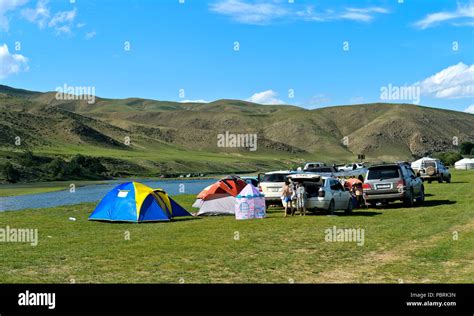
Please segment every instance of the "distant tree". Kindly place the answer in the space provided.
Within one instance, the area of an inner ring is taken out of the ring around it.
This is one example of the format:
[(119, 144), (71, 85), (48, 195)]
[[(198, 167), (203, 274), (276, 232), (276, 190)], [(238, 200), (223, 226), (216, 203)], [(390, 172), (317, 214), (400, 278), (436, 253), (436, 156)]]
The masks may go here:
[(19, 181), (21, 176), (20, 171), (14, 167), (11, 163), (7, 163), (3, 168), (3, 173), (5, 178), (8, 182), (15, 183)]
[(471, 154), (473, 149), (474, 149), (474, 143), (470, 142), (464, 142), (460, 144), (460, 153), (464, 155), (468, 155)]
[(106, 167), (101, 163), (99, 158), (91, 157), (87, 157), (80, 155), (75, 155), (71, 160), (69, 166), (71, 175), (80, 175), (84, 176), (85, 175), (95, 177), (99, 176), (107, 171)]
[(49, 170), (53, 176), (53, 177), (58, 178), (63, 178), (66, 172), (66, 165), (65, 161), (58, 157), (56, 157), (49, 163), (48, 168)]
[(85, 165), (86, 159), (87, 158), (80, 154), (76, 154), (71, 160), (71, 163), (75, 164), (80, 165), (80, 166)]
[(81, 177), (83, 174), (83, 170), (81, 165), (81, 161), (82, 163), (84, 157), (79, 155), (80, 157), (77, 158), (77, 160), (75, 156), (68, 164), (67, 162), (65, 173), (67, 175), (75, 177)]
[(30, 150), (26, 150), (21, 156), (21, 162), (23, 166), (29, 167), (34, 165), (35, 163), (35, 157), (33, 153)]
[(463, 157), (460, 153), (454, 152), (445, 152), (434, 155), (441, 160), (445, 165), (454, 165), (455, 162), (463, 158)]
[(95, 158), (90, 158), (90, 159), (88, 162), (87, 169), (92, 173), (96, 175), (100, 175), (107, 171), (106, 167), (101, 163), (99, 159)]
[(474, 156), (474, 148), (472, 148), (470, 152), (470, 155), (473, 156)]

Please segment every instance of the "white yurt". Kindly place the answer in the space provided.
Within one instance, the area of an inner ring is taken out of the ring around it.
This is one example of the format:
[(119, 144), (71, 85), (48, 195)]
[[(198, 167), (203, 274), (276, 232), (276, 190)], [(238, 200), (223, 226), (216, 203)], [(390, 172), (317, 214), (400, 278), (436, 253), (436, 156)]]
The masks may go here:
[(463, 158), (455, 163), (455, 169), (460, 170), (469, 170), (474, 169), (474, 158)]
[(426, 163), (433, 162), (437, 160), (434, 158), (428, 157), (424, 157), (422, 158), (417, 160), (411, 163), (411, 168), (415, 170), (419, 170), (425, 167), (426, 167)]

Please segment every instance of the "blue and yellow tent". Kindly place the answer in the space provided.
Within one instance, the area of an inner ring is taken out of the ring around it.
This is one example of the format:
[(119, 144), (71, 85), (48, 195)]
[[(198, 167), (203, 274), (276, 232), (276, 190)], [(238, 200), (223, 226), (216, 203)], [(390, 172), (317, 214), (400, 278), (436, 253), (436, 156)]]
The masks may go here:
[(170, 221), (172, 217), (185, 216), (192, 216), (185, 209), (169, 197), (167, 193), (160, 189), (153, 189), (143, 184), (135, 182), (128, 182), (119, 185), (109, 192), (99, 203), (88, 219), (90, 220), (111, 221), (142, 222), (157, 221)]

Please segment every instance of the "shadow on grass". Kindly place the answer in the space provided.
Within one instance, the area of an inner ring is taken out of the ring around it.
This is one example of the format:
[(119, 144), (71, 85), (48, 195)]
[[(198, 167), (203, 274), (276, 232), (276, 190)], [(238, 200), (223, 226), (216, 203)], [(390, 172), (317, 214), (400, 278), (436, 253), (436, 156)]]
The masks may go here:
[(104, 224), (112, 224), (116, 225), (125, 224), (135, 225), (137, 224), (141, 225), (154, 224), (166, 223), (179, 222), (193, 220), (199, 220), (203, 218), (201, 217), (193, 217), (190, 216), (186, 217), (173, 218), (169, 221), (164, 220), (158, 221), (151, 221), (137, 222), (117, 221), (97, 220), (91, 220), (87, 222), (94, 222)]
[[(381, 212), (371, 211), (367, 209), (363, 208), (365, 209), (355, 209), (350, 213), (346, 214), (343, 210), (335, 211), (333, 215), (340, 216), (374, 216), (383, 214)], [(307, 211), (306, 216), (326, 216), (331, 215), (325, 211), (318, 211), (314, 212), (310, 211)], [(279, 214), (283, 217), (284, 213), (283, 209), (268, 209), (266, 213)], [(297, 211), (294, 216), (299, 217), (300, 215)], [(291, 217), (291, 214), (287, 216)]]
[(419, 206), (422, 207), (428, 207), (444, 205), (452, 205), (457, 203), (457, 201), (445, 200), (425, 200), (422, 205)]
[[(444, 205), (452, 205), (457, 203), (456, 201), (446, 200), (425, 200), (421, 205), (415, 204), (414, 207), (423, 207), (421, 208), (428, 207), (432, 207)], [(404, 209), (409, 207), (405, 207), (402, 202), (397, 202), (395, 203), (391, 203), (387, 205), (382, 205), (370, 207), (369, 209)]]
[(432, 183), (427, 182), (429, 181), (424, 181), (424, 183), (432, 185), (430, 184), (434, 184), (447, 185), (452, 184), (463, 184), (468, 183), (470, 182), (462, 181), (452, 181), (449, 183), (445, 183), (447, 182), (440, 183), (436, 180), (433, 180)]
[(364, 210), (353, 210), (351, 213), (347, 214), (343, 212), (336, 212), (335, 215), (342, 216), (373, 216), (380, 215), (383, 213), (379, 212)]

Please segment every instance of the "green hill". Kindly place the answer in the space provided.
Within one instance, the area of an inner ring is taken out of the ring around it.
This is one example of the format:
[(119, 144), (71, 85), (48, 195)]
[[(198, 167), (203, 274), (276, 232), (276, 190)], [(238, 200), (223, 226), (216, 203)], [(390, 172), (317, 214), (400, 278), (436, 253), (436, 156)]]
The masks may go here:
[[(245, 171), (260, 171), (277, 168), (287, 168), (298, 165), (307, 160), (323, 160), (329, 162), (340, 162), (351, 161), (359, 153), (364, 153), (370, 161), (408, 159), (437, 152), (457, 149), (453, 142), (453, 137), (457, 137), (460, 142), (474, 139), (474, 115), (458, 112), (405, 104), (369, 104), (332, 107), (310, 110), (288, 105), (263, 105), (237, 100), (220, 100), (209, 103), (183, 103), (132, 98), (126, 99), (107, 99), (96, 97), (94, 105), (84, 100), (57, 100), (53, 91), (45, 93), (28, 91), (0, 85), (0, 126), (2, 130), (0, 137), (0, 165), (9, 161), (19, 168), (23, 167), (16, 157), (28, 149), (38, 156), (51, 157), (62, 157), (66, 160), (75, 154), (98, 157), (104, 161), (109, 170), (120, 174), (149, 175), (188, 173), (223, 173)], [(258, 138), (257, 149), (254, 153), (244, 148), (218, 148), (216, 135), (227, 132), (239, 134), (256, 134)], [(14, 144), (19, 136), (21, 145)]]

